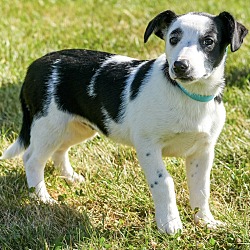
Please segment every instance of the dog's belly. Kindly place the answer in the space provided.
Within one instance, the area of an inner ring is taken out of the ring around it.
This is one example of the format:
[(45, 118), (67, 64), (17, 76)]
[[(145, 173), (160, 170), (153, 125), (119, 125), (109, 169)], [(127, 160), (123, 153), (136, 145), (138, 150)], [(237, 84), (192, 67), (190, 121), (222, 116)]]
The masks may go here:
[(163, 148), (162, 153), (164, 156), (168, 156), (183, 157), (191, 155), (199, 151), (201, 151), (210, 144), (209, 141), (209, 136), (207, 133), (203, 132), (191, 132), (189, 133), (178, 133), (171, 136), (163, 141)]

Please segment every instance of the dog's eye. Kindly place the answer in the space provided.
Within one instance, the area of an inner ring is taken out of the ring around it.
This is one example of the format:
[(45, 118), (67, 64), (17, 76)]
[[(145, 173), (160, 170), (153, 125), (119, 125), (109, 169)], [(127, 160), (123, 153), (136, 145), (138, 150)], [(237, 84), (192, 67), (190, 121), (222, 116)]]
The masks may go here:
[(211, 38), (208, 38), (204, 39), (203, 43), (205, 46), (209, 46), (213, 44), (214, 42)]
[(171, 37), (169, 41), (171, 45), (176, 45), (178, 43), (179, 39), (176, 37)]

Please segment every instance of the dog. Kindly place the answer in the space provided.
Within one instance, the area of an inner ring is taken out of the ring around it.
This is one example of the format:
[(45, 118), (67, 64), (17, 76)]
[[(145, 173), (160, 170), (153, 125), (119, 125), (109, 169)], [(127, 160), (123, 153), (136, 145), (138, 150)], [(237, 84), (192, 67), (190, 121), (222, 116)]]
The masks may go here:
[(153, 33), (165, 41), (165, 53), (153, 60), (138, 60), (130, 57), (95, 51), (80, 49), (69, 49), (50, 53), (34, 61), (29, 67), (21, 89), (20, 98), (23, 114), (23, 119), (19, 137), (3, 154), (1, 159), (12, 158), (24, 152), (23, 159), (29, 188), (35, 188), (35, 194), (42, 202), (53, 202), (46, 188), (44, 180), (44, 167), (50, 156), (63, 175), (69, 182), (84, 181), (83, 177), (74, 171), (69, 161), (68, 152), (71, 146), (93, 137), (99, 132), (118, 142), (133, 146), (136, 150), (139, 162), (144, 171), (154, 202), (157, 227), (163, 233), (174, 234), (183, 228), (177, 207), (173, 180), (163, 164), (162, 156), (171, 156), (184, 157), (186, 161), (186, 168), (191, 207), (196, 213), (194, 217), (195, 222), (215, 227), (222, 223), (214, 219), (209, 207), (210, 176), (214, 155), (214, 148), (225, 121), (225, 111), (222, 100), (224, 85), (224, 69), (228, 46), (233, 53), (240, 48), (248, 32), (244, 25), (236, 21), (230, 13), (223, 12), (216, 16), (210, 14), (193, 12), (179, 16), (169, 9), (157, 15), (149, 22), (144, 35), (145, 44)]

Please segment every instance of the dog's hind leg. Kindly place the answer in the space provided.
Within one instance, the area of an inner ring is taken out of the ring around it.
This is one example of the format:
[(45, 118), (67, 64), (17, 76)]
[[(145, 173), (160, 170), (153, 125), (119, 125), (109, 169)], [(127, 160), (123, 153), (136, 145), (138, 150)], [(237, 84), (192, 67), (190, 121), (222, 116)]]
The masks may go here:
[(66, 148), (66, 149), (63, 147), (59, 149), (53, 154), (52, 159), (54, 162), (55, 167), (59, 169), (60, 173), (61, 176), (70, 184), (76, 181), (81, 182), (85, 181), (84, 180), (84, 177), (81, 175), (76, 173), (73, 169), (70, 163), (68, 154), (69, 148)]
[(25, 153), (23, 157), (24, 165), (25, 165), (26, 175), (28, 186), (30, 190), (30, 194), (32, 198), (33, 197), (37, 198), (42, 201), (47, 203), (47, 202), (51, 203), (55, 200), (52, 199), (47, 191), (44, 179), (44, 170), (46, 162), (49, 156), (48, 157), (48, 152), (44, 152), (42, 153), (35, 149), (33, 145), (30, 145)]
[(62, 112), (51, 106), (50, 112), (45, 116), (40, 117), (34, 120), (31, 128), (30, 139), (30, 144), (25, 153), (23, 157), (24, 164), (26, 172), (27, 181), (29, 188), (34, 188), (34, 193), (41, 201), (46, 202), (52, 202), (53, 200), (48, 193), (45, 185), (44, 176), (44, 171), (45, 165), (47, 161), (51, 156), (60, 146), (62, 142), (70, 117), (69, 115)]
[(72, 183), (76, 181), (81, 182), (85, 181), (84, 180), (83, 176), (75, 172), (72, 167), (69, 160), (68, 152), (71, 146), (79, 143), (95, 135), (96, 131), (91, 128), (87, 125), (81, 122), (76, 120), (73, 120), (68, 124), (67, 129), (64, 135), (62, 144), (60, 146), (54, 153), (52, 157), (53, 162), (54, 160), (54, 164), (59, 170), (61, 175), (65, 178), (67, 182)]

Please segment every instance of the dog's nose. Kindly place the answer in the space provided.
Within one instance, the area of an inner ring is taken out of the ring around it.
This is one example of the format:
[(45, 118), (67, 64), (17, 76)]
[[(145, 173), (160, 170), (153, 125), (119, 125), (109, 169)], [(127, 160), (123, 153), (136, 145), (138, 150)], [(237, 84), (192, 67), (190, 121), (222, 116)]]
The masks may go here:
[(177, 75), (181, 75), (185, 74), (188, 70), (190, 66), (189, 63), (189, 61), (185, 59), (181, 60), (179, 60), (174, 62), (173, 69), (176, 74)]

